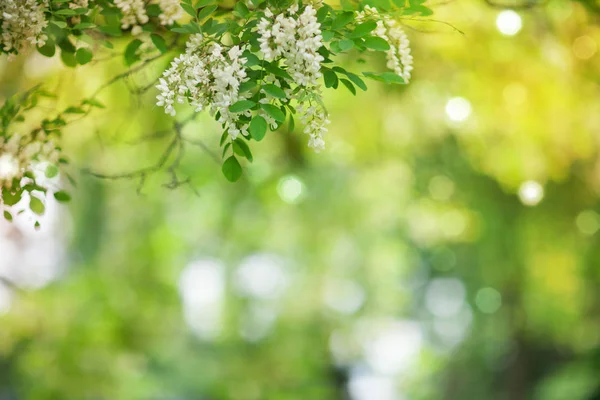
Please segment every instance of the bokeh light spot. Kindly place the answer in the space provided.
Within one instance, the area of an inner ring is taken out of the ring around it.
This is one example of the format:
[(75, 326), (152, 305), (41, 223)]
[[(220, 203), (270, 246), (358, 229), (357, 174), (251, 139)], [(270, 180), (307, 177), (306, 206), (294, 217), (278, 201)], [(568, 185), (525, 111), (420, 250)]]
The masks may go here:
[(578, 228), (583, 234), (588, 235), (592, 235), (596, 233), (600, 228), (600, 217), (597, 213), (592, 210), (585, 210), (578, 214), (576, 218), (576, 224)]
[(295, 204), (301, 201), (304, 196), (305, 188), (304, 184), (298, 177), (291, 175), (280, 178), (277, 189), (279, 195), (282, 200), (290, 204)]
[(430, 193), (432, 198), (439, 201), (446, 201), (451, 197), (454, 192), (454, 182), (445, 176), (439, 175), (433, 177), (430, 181), (428, 187)]
[(530, 206), (534, 206), (538, 204), (542, 200), (544, 195), (544, 191), (543, 186), (539, 183), (535, 181), (526, 181), (520, 186), (518, 194), (521, 201), (524, 205)]
[(488, 314), (492, 314), (499, 310), (502, 304), (501, 295), (498, 291), (490, 287), (486, 287), (479, 290), (476, 295), (475, 302), (478, 308), (484, 313)]
[(496, 25), (500, 33), (507, 36), (514, 36), (521, 30), (522, 26), (522, 20), (519, 14), (512, 10), (504, 10), (498, 14), (496, 21)]
[(597, 51), (597, 45), (594, 39), (589, 36), (585, 35), (575, 39), (572, 48), (574, 55), (578, 58), (582, 60), (587, 60), (594, 56)]
[(449, 119), (456, 122), (461, 122), (466, 120), (471, 115), (472, 109), (470, 102), (466, 99), (461, 97), (454, 97), (447, 102), (445, 109), (445, 111)]
[(434, 315), (440, 317), (450, 317), (459, 313), (465, 302), (465, 289), (463, 284), (460, 280), (453, 278), (436, 278), (430, 282), (426, 290), (425, 297), (426, 308)]

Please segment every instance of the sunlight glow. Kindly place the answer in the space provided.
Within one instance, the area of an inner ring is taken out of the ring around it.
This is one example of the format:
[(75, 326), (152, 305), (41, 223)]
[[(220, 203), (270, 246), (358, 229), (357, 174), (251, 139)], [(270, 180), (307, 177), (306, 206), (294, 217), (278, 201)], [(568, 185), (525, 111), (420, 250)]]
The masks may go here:
[(476, 295), (475, 302), (478, 308), (484, 313), (488, 314), (492, 314), (499, 310), (502, 304), (502, 300), (501, 295), (496, 289), (490, 287), (486, 287), (479, 290)]
[(258, 253), (245, 258), (235, 272), (235, 286), (238, 292), (243, 295), (260, 299), (275, 299), (282, 295), (288, 283), (289, 278), (287, 273), (280, 258), (274, 255), (265, 253)]
[(459, 280), (455, 278), (436, 278), (430, 282), (426, 290), (425, 297), (425, 301), (427, 308), (433, 315), (441, 317), (451, 317), (459, 313), (465, 303), (465, 298), (466, 292), (463, 283)]
[(187, 324), (198, 337), (205, 339), (211, 339), (216, 337), (220, 333), (221, 325), (222, 304), (225, 292), (225, 270), (223, 265), (219, 260), (207, 259), (203, 259), (194, 262), (189, 265), (182, 271), (179, 281), (179, 289), (184, 305), (184, 316)]
[(448, 101), (445, 107), (445, 111), (449, 119), (456, 122), (462, 122), (469, 118), (470, 114), (471, 116), (472, 108), (470, 102), (464, 98), (460, 97), (454, 97)]
[(544, 195), (544, 191), (543, 186), (539, 183), (535, 181), (526, 181), (520, 186), (518, 194), (521, 201), (524, 205), (530, 206), (534, 206), (538, 204), (542, 200)]
[(303, 182), (297, 177), (292, 175), (283, 177), (279, 182), (277, 189), (279, 195), (281, 199), (287, 203), (291, 204), (295, 204), (300, 202), (304, 196), (305, 187)]
[(522, 20), (519, 14), (512, 10), (504, 10), (498, 14), (496, 21), (496, 25), (500, 33), (507, 36), (514, 36), (521, 30), (522, 26)]

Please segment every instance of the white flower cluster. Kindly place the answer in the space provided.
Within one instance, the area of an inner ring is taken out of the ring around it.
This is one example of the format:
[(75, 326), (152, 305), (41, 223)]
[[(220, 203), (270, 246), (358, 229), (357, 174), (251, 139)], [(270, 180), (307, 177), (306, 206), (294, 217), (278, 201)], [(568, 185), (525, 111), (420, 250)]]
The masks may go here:
[(183, 16), (183, 9), (181, 8), (179, 0), (158, 0), (158, 4), (161, 10), (161, 15), (160, 13), (159, 18), (161, 25), (171, 25)]
[(19, 52), (23, 50), (28, 43), (32, 45), (43, 46), (47, 40), (47, 36), (41, 32), (48, 24), (45, 18), (44, 13), (44, 8), (47, 7), (47, 0), (40, 1), (36, 0), (1, 0), (0, 3), (1, 39), (3, 50), (7, 52), (12, 51)]
[(139, 25), (147, 23), (149, 19), (146, 13), (144, 0), (115, 0), (114, 3), (121, 11), (123, 15), (122, 20), (121, 18), (122, 29), (128, 29), (129, 27), (133, 27), (133, 34), (141, 32)]
[(296, 85), (303, 89), (293, 98), (299, 102), (300, 118), (306, 127), (304, 132), (310, 135), (309, 146), (318, 151), (324, 148), (323, 135), (327, 132), (326, 125), (329, 121), (323, 108), (305, 104), (303, 99), (312, 98), (319, 103), (321, 88), (319, 80), (322, 76), (320, 69), (323, 56), (317, 52), (323, 45), (323, 39), (321, 33), (321, 26), (317, 20), (315, 8), (310, 5), (306, 6), (303, 12), (298, 15), (298, 7), (295, 3), (284, 13), (279, 14), (273, 19), (273, 14), (268, 8), (265, 12), (266, 18), (262, 18), (257, 26), (257, 31), (260, 36), (258, 40), (265, 60), (269, 61), (282, 59), (288, 74), (292, 77), (292, 81), (287, 83), (291, 86)]
[(187, 100), (198, 112), (208, 108), (211, 115), (219, 114), (218, 122), (226, 126), (231, 137), (236, 138), (239, 134), (248, 135), (249, 124), (238, 121), (242, 115), (251, 116), (250, 111), (243, 113), (231, 113), (228, 108), (235, 103), (246, 98), (239, 91), (240, 84), (247, 80), (246, 73), (244, 66), (247, 60), (242, 57), (243, 49), (238, 46), (233, 46), (228, 50), (219, 44), (205, 42), (202, 35), (197, 34), (191, 36), (187, 44), (186, 52), (173, 61), (169, 69), (164, 72), (157, 86), (160, 92), (157, 98), (157, 105), (164, 107), (166, 113), (172, 116), (176, 114), (174, 107), (175, 102), (182, 104)]
[[(147, 2), (143, 0), (115, 0), (115, 5), (120, 9), (123, 14), (121, 21), (122, 29), (127, 29), (132, 27), (132, 33), (135, 35), (140, 34), (142, 30), (140, 25), (146, 24), (149, 20), (145, 7)], [(158, 4), (161, 11), (159, 18), (161, 25), (171, 25), (177, 20), (183, 16), (183, 11), (178, 0), (155, 0), (150, 3)]]
[(413, 68), (413, 58), (411, 54), (409, 39), (403, 30), (396, 21), (388, 16), (381, 15), (375, 7), (365, 6), (364, 12), (358, 12), (358, 19), (374, 19), (378, 25), (373, 32), (375, 35), (387, 41), (391, 48), (386, 52), (387, 60), (387, 67), (403, 78), (407, 83), (410, 79)]
[(35, 135), (23, 135), (15, 134), (7, 138), (0, 137), (0, 187), (6, 187), (10, 188), (14, 179), (20, 180), (27, 171), (31, 171), (35, 163), (41, 161), (47, 161), (54, 164), (58, 163), (59, 157), (59, 151), (53, 142), (41, 131)]

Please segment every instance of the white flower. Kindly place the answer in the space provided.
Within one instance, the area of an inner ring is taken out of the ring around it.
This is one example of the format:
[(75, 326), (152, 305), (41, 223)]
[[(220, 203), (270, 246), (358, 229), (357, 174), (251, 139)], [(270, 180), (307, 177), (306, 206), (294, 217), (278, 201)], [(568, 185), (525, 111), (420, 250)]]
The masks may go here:
[(20, 171), (19, 164), (17, 158), (13, 154), (8, 153), (0, 155), (0, 181), (12, 181), (16, 177), (17, 177)]
[[(114, 0), (114, 4), (120, 9), (123, 15), (121, 21), (121, 25), (122, 29), (127, 29), (130, 27), (136, 27), (139, 25), (143, 25), (149, 21), (145, 8), (145, 4), (143, 0)], [(137, 32), (141, 30), (136, 29)]]
[(183, 16), (183, 9), (181, 8), (179, 0), (158, 0), (158, 4), (161, 10), (161, 15), (160, 13), (159, 18), (161, 25), (171, 25)]
[(0, 137), (0, 187), (11, 187), (13, 180), (20, 181), (24, 176), (26, 172), (33, 170), (35, 164), (41, 161), (48, 161), (52, 163), (57, 163), (59, 158), (59, 152), (55, 144), (42, 132), (37, 132), (37, 135), (31, 134), (22, 135), (20, 134), (11, 134), (6, 138)]
[[(274, 15), (268, 8), (265, 12), (266, 18), (262, 18), (257, 26), (259, 37), (260, 50), (266, 60), (282, 59), (292, 80), (288, 82), (290, 86), (296, 85), (302, 88), (293, 98), (299, 103), (300, 120), (305, 124), (305, 131), (310, 137), (308, 146), (319, 152), (324, 147), (323, 135), (327, 132), (326, 126), (329, 122), (326, 112), (320, 105), (322, 103), (320, 93), (321, 63), (325, 59), (317, 52), (323, 45), (323, 41), (320, 24), (317, 20), (315, 7), (307, 5), (299, 16), (298, 7), (294, 4), (284, 13), (277, 15), (272, 22), (268, 19)], [(275, 121), (269, 117), (265, 117), (271, 127), (277, 126)], [(268, 103), (272, 99), (268, 94), (262, 102)], [(286, 95), (290, 96), (292, 91), (288, 90)], [(312, 106), (313, 102), (320, 106)], [(312, 103), (307, 106), (306, 101)]]
[(375, 7), (365, 6), (364, 11), (358, 13), (358, 20), (369, 19), (375, 19), (377, 26), (373, 32), (373, 34), (385, 40), (390, 45), (390, 49), (386, 53), (387, 63), (387, 67), (403, 78), (407, 83), (410, 79), (413, 68), (413, 58), (411, 54), (409, 39), (403, 30), (394, 19), (380, 14)]
[(245, 98), (239, 91), (240, 84), (247, 80), (246, 73), (244, 66), (246, 59), (241, 57), (243, 49), (238, 46), (233, 46), (228, 50), (216, 43), (204, 43), (202, 35), (197, 34), (190, 37), (186, 46), (186, 52), (172, 62), (171, 67), (163, 73), (157, 86), (160, 92), (157, 98), (157, 105), (164, 107), (167, 114), (176, 115), (174, 104), (187, 102), (198, 111), (208, 108), (212, 116), (219, 114), (218, 122), (227, 126), (229, 134), (234, 138), (241, 134), (248, 135), (248, 124), (242, 124), (238, 121), (241, 114), (229, 112), (229, 106)]
[(42, 32), (48, 23), (45, 19), (43, 10), (47, 5), (47, 0), (42, 1), (32, 0), (0, 0), (0, 15), (2, 15), (1, 28), (2, 33), (0, 38), (3, 50), (7, 52), (14, 52), (19, 53), (29, 44), (36, 46), (43, 46), (47, 40), (47, 36)]

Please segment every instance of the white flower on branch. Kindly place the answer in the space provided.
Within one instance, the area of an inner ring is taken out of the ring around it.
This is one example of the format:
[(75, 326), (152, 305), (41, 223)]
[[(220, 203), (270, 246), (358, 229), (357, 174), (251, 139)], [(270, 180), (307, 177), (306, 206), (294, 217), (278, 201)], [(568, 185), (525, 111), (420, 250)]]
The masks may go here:
[(386, 52), (387, 62), (387, 67), (403, 78), (407, 83), (410, 79), (413, 68), (413, 58), (411, 54), (410, 43), (408, 38), (404, 31), (395, 20), (385, 15), (380, 14), (375, 7), (365, 6), (364, 11), (358, 13), (358, 20), (374, 19), (378, 25), (373, 32), (373, 34), (385, 40), (390, 45), (390, 49)]
[(244, 66), (246, 59), (241, 57), (243, 49), (238, 46), (233, 46), (228, 50), (217, 43), (204, 43), (202, 35), (191, 35), (188, 42), (186, 52), (173, 61), (170, 68), (164, 72), (157, 87), (161, 93), (157, 96), (157, 105), (164, 107), (166, 113), (173, 116), (177, 113), (174, 108), (175, 103), (183, 103), (187, 100), (198, 112), (208, 108), (212, 116), (219, 114), (218, 122), (227, 126), (229, 134), (234, 138), (241, 134), (247, 135), (248, 124), (239, 124), (240, 114), (230, 112), (229, 107), (245, 97), (239, 93), (240, 84), (247, 80)]
[(38, 132), (25, 135), (13, 134), (5, 138), (0, 136), (0, 187), (6, 187), (10, 188), (14, 179), (19, 180), (23, 178), (26, 172), (33, 170), (35, 164), (39, 162), (46, 161), (56, 165), (59, 160), (59, 151), (53, 142), (43, 132), (39, 131)]
[(44, 7), (47, 7), (47, 1), (27, 0), (0, 0), (1, 41), (4, 52), (14, 52), (19, 53), (29, 44), (36, 46), (43, 46), (47, 40), (47, 36), (42, 32), (48, 23), (45, 18), (44, 13)]

